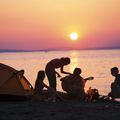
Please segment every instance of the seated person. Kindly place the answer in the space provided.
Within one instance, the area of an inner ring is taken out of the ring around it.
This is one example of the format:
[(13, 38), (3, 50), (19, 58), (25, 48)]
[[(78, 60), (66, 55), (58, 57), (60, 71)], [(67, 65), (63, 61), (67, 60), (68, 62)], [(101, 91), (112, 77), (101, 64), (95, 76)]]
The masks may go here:
[(44, 87), (48, 89), (49, 88), (46, 84), (45, 85), (43, 81), (45, 77), (45, 75), (44, 71), (39, 71), (37, 77), (35, 84), (34, 91), (35, 94), (39, 93), (40, 95), (43, 91), (43, 89)]
[(85, 90), (84, 89), (86, 81), (87, 80), (83, 79), (84, 78), (80, 76), (80, 75), (82, 71), (80, 68), (75, 68), (73, 72), (74, 73), (61, 79), (62, 83), (62, 87), (64, 91), (65, 91), (71, 96), (77, 98), (81, 100), (85, 100)]
[(113, 67), (112, 69), (111, 67), (111, 75), (115, 77), (115, 79), (113, 83), (111, 85), (111, 92), (107, 95), (111, 97), (112, 97), (113, 101), (114, 99), (115, 98), (120, 97), (120, 76), (119, 71), (117, 67)]
[[(45, 77), (45, 72), (43, 71), (39, 71), (37, 77), (35, 84), (34, 91), (34, 97), (40, 100), (44, 100), (45, 98), (50, 97), (50, 94), (52, 98), (55, 99), (54, 90), (54, 89), (46, 85), (43, 81)], [(48, 90), (49, 91), (45, 91), (42, 89), (47, 88)]]

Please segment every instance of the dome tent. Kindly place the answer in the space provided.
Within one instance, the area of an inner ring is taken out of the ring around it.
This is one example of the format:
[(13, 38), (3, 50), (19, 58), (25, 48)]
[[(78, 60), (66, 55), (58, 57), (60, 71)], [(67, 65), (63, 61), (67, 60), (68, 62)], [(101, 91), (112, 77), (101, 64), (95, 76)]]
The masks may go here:
[(13, 68), (7, 65), (5, 65), (1, 63), (0, 64), (0, 100), (24, 100), (28, 98), (30, 95), (31, 97), (33, 92), (33, 88), (32, 86), (29, 82), (25, 77), (23, 74), (24, 74), (24, 70), (19, 70), (21, 71), (16, 70)]

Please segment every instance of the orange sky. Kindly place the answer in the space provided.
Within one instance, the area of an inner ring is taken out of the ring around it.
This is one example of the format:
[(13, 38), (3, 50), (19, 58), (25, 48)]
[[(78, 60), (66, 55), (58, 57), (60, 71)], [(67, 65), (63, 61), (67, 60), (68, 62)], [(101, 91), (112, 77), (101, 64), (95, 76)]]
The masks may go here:
[[(0, 6), (1, 10), (0, 11), (0, 49), (22, 49), (27, 50), (34, 49), (52, 49), (63, 48), (78, 49), (86, 48), (109, 47), (116, 46), (120, 45), (120, 0), (51, 0), (0, 0)], [(79, 36), (79, 41), (71, 41), (68, 36), (72, 32), (78, 32)]]

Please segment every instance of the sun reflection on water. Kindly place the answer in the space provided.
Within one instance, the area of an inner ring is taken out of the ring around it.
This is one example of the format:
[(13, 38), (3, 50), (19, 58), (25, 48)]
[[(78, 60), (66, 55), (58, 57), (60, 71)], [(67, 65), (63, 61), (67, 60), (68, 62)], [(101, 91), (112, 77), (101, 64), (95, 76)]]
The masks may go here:
[(70, 56), (71, 60), (70, 69), (71, 74), (75, 68), (78, 67), (79, 62), (78, 61), (78, 55), (79, 55), (77, 51), (71, 51), (70, 55), (71, 57)]

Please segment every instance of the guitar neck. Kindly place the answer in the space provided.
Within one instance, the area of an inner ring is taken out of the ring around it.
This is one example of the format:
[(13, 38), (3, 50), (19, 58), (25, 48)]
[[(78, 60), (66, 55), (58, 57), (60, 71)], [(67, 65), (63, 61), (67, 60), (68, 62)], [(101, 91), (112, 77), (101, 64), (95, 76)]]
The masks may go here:
[(93, 77), (89, 77), (87, 78), (83, 79), (85, 80), (93, 80), (95, 78)]

